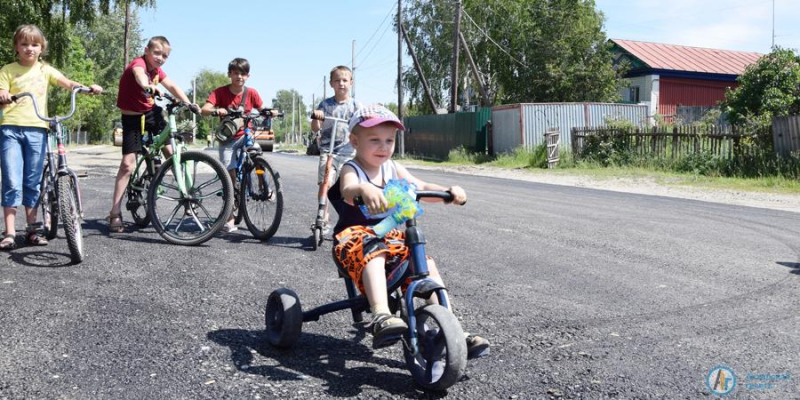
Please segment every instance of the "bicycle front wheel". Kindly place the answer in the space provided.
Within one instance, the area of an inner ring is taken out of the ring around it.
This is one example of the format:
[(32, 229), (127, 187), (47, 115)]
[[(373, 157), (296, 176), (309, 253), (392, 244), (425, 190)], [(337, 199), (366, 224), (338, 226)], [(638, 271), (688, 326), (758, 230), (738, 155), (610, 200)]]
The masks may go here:
[(281, 221), (283, 209), (283, 196), (280, 184), (280, 177), (273, 170), (264, 156), (257, 156), (252, 158), (252, 163), (243, 175), (243, 181), (240, 187), (240, 211), (250, 232), (259, 240), (266, 241), (276, 233)]
[(50, 180), (50, 162), (46, 160), (43, 172), (39, 202), (41, 215), (43, 223), (43, 229), (45, 237), (49, 240), (53, 240), (57, 236), (58, 214), (58, 201), (56, 189)]
[(64, 231), (71, 257), (72, 263), (80, 263), (85, 258), (84, 249), (81, 212), (78, 205), (78, 191), (77, 184), (73, 179), (71, 175), (61, 175), (57, 180), (59, 213), (62, 220)]
[[(231, 213), (233, 198), (233, 187), (228, 173), (219, 161), (204, 153), (191, 151), (181, 153), (177, 171), (172, 158), (164, 163), (156, 173), (149, 188), (147, 206), (154, 228), (168, 242), (180, 245), (198, 245), (208, 240), (223, 227)], [(185, 187), (185, 194), (180, 188)]]

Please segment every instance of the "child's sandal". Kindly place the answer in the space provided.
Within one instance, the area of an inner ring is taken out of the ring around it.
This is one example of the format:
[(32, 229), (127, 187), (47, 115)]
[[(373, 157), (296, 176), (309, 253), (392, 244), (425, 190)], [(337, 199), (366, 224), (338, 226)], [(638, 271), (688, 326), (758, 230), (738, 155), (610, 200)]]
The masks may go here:
[(124, 227), (121, 213), (110, 213), (107, 219), (109, 223), (109, 229), (110, 233), (121, 233), (124, 231)]
[(481, 357), (486, 356), (490, 354), (490, 344), (488, 340), (479, 336), (475, 335), (465, 332), (465, 335), (467, 347), (467, 358), (472, 359)]
[(373, 338), (373, 348), (378, 349), (392, 344), (399, 340), (402, 334), (408, 330), (407, 324), (401, 319), (393, 315), (382, 313), (375, 315), (368, 326), (372, 328)]
[(15, 236), (14, 234), (5, 234), (0, 242), (0, 250), (11, 250), (15, 248), (16, 247)]
[(45, 246), (49, 243), (47, 239), (39, 233), (40, 229), (43, 225), (42, 223), (35, 223), (27, 226), (26, 231), (26, 237), (25, 237), (27, 245), (40, 246)]

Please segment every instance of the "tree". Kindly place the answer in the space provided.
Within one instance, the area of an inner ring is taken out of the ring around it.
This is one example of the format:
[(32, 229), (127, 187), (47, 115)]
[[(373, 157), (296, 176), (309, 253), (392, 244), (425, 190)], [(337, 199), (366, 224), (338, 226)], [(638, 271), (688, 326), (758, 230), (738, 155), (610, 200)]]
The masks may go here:
[[(603, 15), (595, 9), (594, 0), (463, 0), (462, 32), (487, 88), (491, 103), (593, 101), (612, 101), (617, 99), (618, 77), (612, 66), (612, 58), (603, 29)], [(447, 104), (451, 82), (449, 63), (452, 58), (454, 6), (452, 1), (440, 0), (415, 0), (404, 8), (405, 26), (438, 105)], [(429, 112), (420, 81), (415, 69), (408, 67), (403, 75), (403, 81), (412, 98), (411, 102)], [(460, 57), (461, 76), (459, 93), (465, 93), (468, 87), (478, 93), (477, 84), (471, 76), (468, 61)]]
[(46, 0), (29, 0), (25, 1), (11, 0), (0, 0), (0, 32), (4, 32), (0, 40), (0, 63), (4, 65), (14, 61), (15, 57), (12, 35), (18, 26), (24, 24), (35, 24), (42, 30), (49, 43), (47, 59), (57, 66), (63, 65), (70, 47), (69, 40), (70, 27), (82, 22), (91, 23), (99, 13), (108, 13), (108, 0)]
[(754, 64), (748, 66), (745, 72), (737, 80), (740, 84), (735, 90), (726, 90), (726, 98), (722, 105), (723, 110), (727, 113), (728, 119), (733, 124), (753, 123), (759, 126), (770, 126), (773, 117), (794, 114), (800, 114), (800, 55), (796, 54), (793, 50), (776, 47), (768, 54), (763, 56)]
[(292, 128), (292, 121), (298, 121), (298, 113), (301, 126), (299, 127), (295, 125), (295, 132), (310, 132), (310, 126), (309, 117), (310, 111), (303, 101), (303, 97), (294, 89), (287, 90), (283, 89), (277, 91), (275, 98), (272, 99), (272, 107), (277, 109), (284, 113), (284, 118), (273, 124), (273, 129), (276, 135), (276, 141), (285, 141)]
[(131, 47), (130, 45), (132, 41), (130, 41), (132, 16), (132, 12), (136, 12), (134, 7), (156, 7), (156, 0), (118, 0), (116, 3), (118, 9), (124, 11), (123, 46), (122, 45), (123, 53), (123, 58), (125, 67), (131, 61), (129, 56)]
[[(226, 85), (230, 83), (228, 76), (224, 73), (207, 69), (203, 69), (194, 77), (195, 83), (195, 89), (191, 89), (187, 91), (187, 96), (191, 99), (193, 95), (193, 90), (197, 91), (195, 98), (197, 103), (201, 106), (205, 103), (212, 91), (218, 87)], [(217, 118), (199, 118), (197, 125), (197, 137), (200, 139), (208, 138), (213, 133), (217, 126)]]

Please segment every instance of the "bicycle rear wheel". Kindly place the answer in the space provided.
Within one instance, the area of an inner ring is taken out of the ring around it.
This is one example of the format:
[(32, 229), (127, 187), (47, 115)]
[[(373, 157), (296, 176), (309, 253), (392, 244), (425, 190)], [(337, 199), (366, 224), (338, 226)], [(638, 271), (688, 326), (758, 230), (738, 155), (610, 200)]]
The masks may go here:
[(142, 228), (147, 227), (150, 222), (150, 216), (148, 212), (147, 199), (148, 189), (152, 179), (152, 175), (149, 172), (147, 159), (139, 164), (137, 169), (132, 176), (137, 178), (129, 183), (126, 189), (126, 197), (127, 195), (126, 208), (129, 210), (136, 225)]
[(72, 263), (79, 263), (85, 258), (84, 249), (81, 211), (78, 205), (78, 192), (77, 183), (73, 180), (71, 175), (62, 175), (57, 179), (59, 212), (64, 227), (64, 231), (71, 257)]
[(245, 172), (239, 194), (241, 200), (240, 211), (250, 232), (259, 240), (266, 241), (276, 233), (281, 221), (283, 209), (283, 196), (280, 184), (280, 176), (274, 172), (266, 158), (262, 156), (256, 156), (251, 159), (252, 163)]
[[(223, 227), (231, 213), (233, 198), (233, 187), (228, 173), (219, 161), (205, 153), (191, 151), (180, 154), (179, 170), (176, 175), (174, 163), (171, 159), (164, 163), (153, 178), (148, 193), (147, 208), (154, 227), (159, 234), (170, 243), (181, 245), (198, 245), (208, 240)], [(185, 183), (186, 195), (181, 192), (178, 179)]]
[(39, 200), (41, 217), (43, 222), (43, 233), (48, 240), (52, 240), (57, 236), (58, 214), (58, 199), (56, 193), (56, 189), (52, 184), (50, 180), (50, 162), (46, 160), (43, 172), (40, 196)]

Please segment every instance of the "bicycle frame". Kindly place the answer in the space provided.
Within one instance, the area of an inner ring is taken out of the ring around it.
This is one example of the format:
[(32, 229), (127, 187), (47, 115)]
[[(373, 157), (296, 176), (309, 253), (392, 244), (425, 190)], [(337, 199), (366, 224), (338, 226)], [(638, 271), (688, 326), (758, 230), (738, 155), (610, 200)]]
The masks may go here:
[[(168, 119), (168, 123), (162, 132), (153, 138), (153, 144), (149, 146), (148, 157), (152, 159), (158, 157), (163, 147), (169, 144), (172, 149), (172, 154), (170, 158), (173, 164), (173, 170), (176, 177), (176, 181), (178, 188), (182, 195), (188, 196), (187, 187), (192, 187), (193, 183), (193, 178), (191, 174), (186, 173), (182, 170), (181, 157), (181, 153), (186, 150), (185, 145), (176, 139), (178, 131), (175, 115), (176, 113), (175, 109), (185, 106), (178, 102), (171, 96), (165, 94), (159, 97), (165, 98), (171, 102), (167, 105)], [(144, 160), (140, 159), (137, 163), (136, 170)], [(189, 164), (187, 170), (191, 169), (193, 165)], [(177, 179), (180, 175), (184, 179)], [(155, 174), (155, 170), (150, 172)]]
[[(34, 110), (38, 118), (48, 122), (49, 128), (46, 138), (46, 149), (45, 153), (46, 161), (51, 164), (50, 168), (52, 187), (55, 187), (55, 182), (59, 176), (69, 175), (77, 190), (77, 194), (76, 203), (79, 215), (83, 217), (83, 211), (81, 195), (79, 188), (79, 182), (77, 174), (68, 167), (66, 155), (66, 150), (64, 142), (64, 134), (62, 122), (72, 117), (76, 109), (76, 105), (75, 98), (77, 93), (81, 91), (88, 92), (88, 88), (77, 86), (71, 89), (71, 108), (69, 113), (65, 116), (45, 117), (40, 114), (38, 105), (34, 96), (27, 92), (12, 96), (14, 100), (25, 97), (30, 97), (32, 101)], [(56, 158), (54, 155), (51, 142), (54, 135), (56, 143)], [(41, 196), (37, 202), (36, 207), (40, 206)]]

